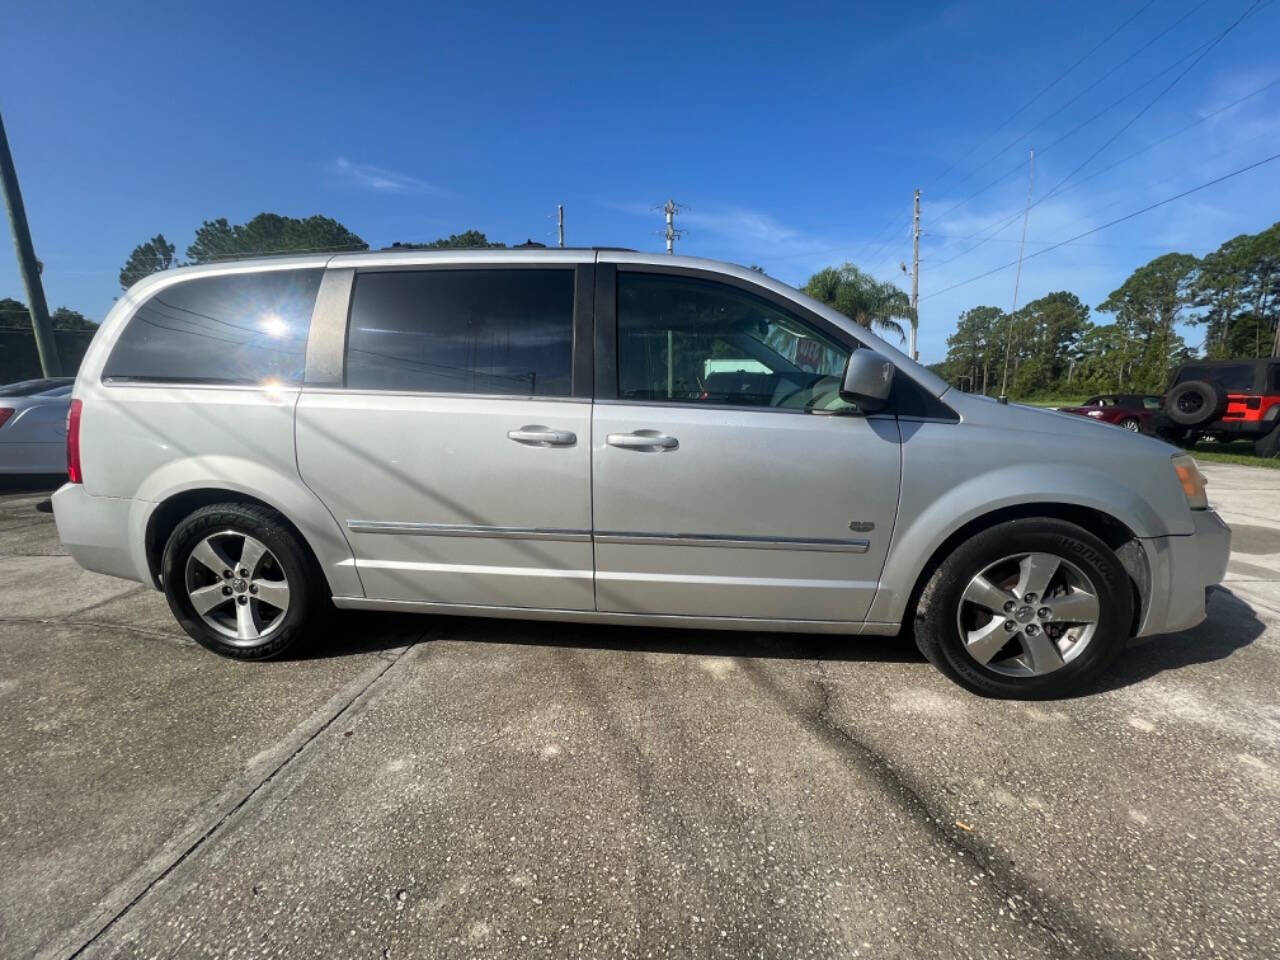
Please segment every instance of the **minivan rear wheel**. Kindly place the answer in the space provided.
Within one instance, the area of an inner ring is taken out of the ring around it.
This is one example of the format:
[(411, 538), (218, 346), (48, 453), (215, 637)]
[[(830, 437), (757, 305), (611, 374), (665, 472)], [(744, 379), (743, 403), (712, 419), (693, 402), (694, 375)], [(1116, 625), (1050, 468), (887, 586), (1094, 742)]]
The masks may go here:
[(1126, 573), (1110, 547), (1085, 529), (1060, 519), (1018, 519), (986, 529), (963, 543), (944, 559), (921, 593), (915, 627), (916, 641), (924, 655), (949, 677), (974, 692), (987, 696), (1015, 699), (1045, 699), (1063, 696), (1094, 683), (1122, 650), (1131, 632), (1133, 598)]
[(282, 655), (299, 641), (315, 599), (311, 558), (296, 536), (272, 510), (252, 504), (222, 503), (197, 509), (177, 525), (167, 542), (162, 561), (162, 581), (171, 610), (187, 634), (203, 646), (223, 656), (247, 660), (266, 659)]

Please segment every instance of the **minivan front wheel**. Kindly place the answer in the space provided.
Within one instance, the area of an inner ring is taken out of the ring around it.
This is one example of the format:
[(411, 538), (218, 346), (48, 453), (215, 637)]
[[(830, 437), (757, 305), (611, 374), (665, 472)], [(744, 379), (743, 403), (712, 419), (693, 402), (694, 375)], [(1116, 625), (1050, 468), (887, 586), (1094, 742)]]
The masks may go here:
[(295, 536), (273, 511), (252, 504), (224, 503), (201, 508), (179, 523), (168, 540), (162, 562), (162, 579), (170, 608), (186, 632), (204, 647), (227, 657), (256, 660), (279, 656), (298, 642), (313, 602), (309, 557)]
[(1079, 526), (1059, 519), (1019, 519), (984, 530), (957, 547), (939, 566), (920, 595), (915, 631), (917, 643), (927, 658), (958, 683), (982, 695), (1018, 699), (1041, 699), (1062, 696), (1095, 682), (1125, 646), (1132, 620), (1132, 595), (1125, 570), (1106, 544)]

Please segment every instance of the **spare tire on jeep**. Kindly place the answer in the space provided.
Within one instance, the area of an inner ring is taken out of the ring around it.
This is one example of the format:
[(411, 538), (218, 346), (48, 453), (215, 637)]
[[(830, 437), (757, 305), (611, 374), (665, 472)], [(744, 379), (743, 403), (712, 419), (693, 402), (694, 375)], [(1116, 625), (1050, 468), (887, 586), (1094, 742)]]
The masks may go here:
[(1164, 403), (1164, 413), (1174, 423), (1183, 427), (1199, 427), (1220, 417), (1227, 407), (1227, 393), (1221, 384), (1213, 381), (1193, 380), (1176, 384), (1166, 395)]

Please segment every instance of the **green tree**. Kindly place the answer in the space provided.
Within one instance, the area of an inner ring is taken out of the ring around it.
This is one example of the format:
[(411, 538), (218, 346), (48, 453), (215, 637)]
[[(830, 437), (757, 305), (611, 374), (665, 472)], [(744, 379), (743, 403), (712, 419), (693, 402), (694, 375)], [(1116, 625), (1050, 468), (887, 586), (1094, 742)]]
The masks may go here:
[(0, 300), (0, 327), (9, 328), (15, 328), (19, 327), (30, 328), (30, 317), (27, 306), (23, 302), (7, 297)]
[(138, 281), (151, 274), (176, 266), (174, 245), (168, 242), (162, 234), (157, 234), (155, 237), (135, 247), (119, 274), (119, 281), (122, 288), (126, 290)]
[(1175, 331), (1182, 309), (1192, 302), (1192, 281), (1200, 261), (1189, 254), (1171, 253), (1156, 258), (1138, 269), (1098, 307), (1098, 311), (1116, 314), (1117, 321), (1140, 346), (1132, 372), (1132, 382), (1122, 387), (1136, 391), (1159, 391), (1165, 387), (1171, 369), (1186, 350), (1186, 344)]
[(1072, 387), (1079, 393), (1123, 391), (1132, 387), (1132, 372), (1139, 354), (1138, 345), (1132, 338), (1130, 330), (1118, 323), (1091, 326), (1083, 335), (1080, 346), (1080, 356)]
[(208, 263), (238, 258), (272, 254), (316, 252), (337, 252), (367, 249), (367, 243), (334, 219), (318, 215), (300, 219), (272, 213), (261, 213), (244, 224), (231, 224), (224, 218), (204, 221), (186, 252), (190, 263)]
[(1004, 355), (998, 348), (1007, 325), (1007, 314), (999, 308), (991, 306), (978, 306), (960, 314), (955, 332), (946, 339), (948, 350), (943, 366), (943, 377), (966, 391), (987, 394), (990, 388), (999, 385), (999, 361)]
[(1280, 227), (1278, 223), (1257, 234), (1235, 236), (1204, 258), (1192, 285), (1193, 304), (1203, 311), (1191, 321), (1206, 325), (1204, 345), (1206, 355), (1212, 358), (1268, 356), (1273, 348), (1272, 330), (1280, 315)]
[[(0, 302), (0, 327), (30, 329), (31, 325), (30, 315), (26, 303), (10, 298), (2, 298)], [(63, 306), (53, 311), (50, 316), (51, 326), (56, 330), (76, 331), (97, 329), (97, 324), (85, 317), (81, 313)]]
[(79, 312), (63, 306), (54, 310), (50, 316), (51, 324), (54, 330), (79, 331), (91, 331), (96, 330), (98, 325)]
[(459, 234), (454, 234), (424, 243), (403, 243), (399, 242), (391, 244), (393, 249), (504, 249), (506, 244), (489, 240), (483, 232), (475, 230), (467, 230)]
[(1075, 351), (1089, 324), (1089, 308), (1072, 292), (1058, 291), (1027, 303), (1018, 313), (1015, 323), (1016, 348), (1011, 359), (1011, 394), (1021, 397), (1049, 395), (1058, 392), (1061, 386), (1072, 379)]
[(907, 294), (892, 284), (877, 280), (851, 263), (846, 263), (838, 267), (828, 267), (813, 275), (802, 289), (809, 296), (837, 310), (861, 325), (880, 333), (891, 333), (901, 340), (905, 339), (904, 327), (900, 321), (911, 321), (913, 314)]

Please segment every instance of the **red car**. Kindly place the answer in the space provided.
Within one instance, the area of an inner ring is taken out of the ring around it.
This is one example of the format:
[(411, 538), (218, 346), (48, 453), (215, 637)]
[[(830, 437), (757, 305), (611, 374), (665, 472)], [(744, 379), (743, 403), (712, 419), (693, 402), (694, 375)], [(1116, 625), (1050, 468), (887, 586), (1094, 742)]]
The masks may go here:
[(1119, 426), (1132, 432), (1153, 433), (1154, 419), (1161, 409), (1161, 397), (1155, 395), (1109, 394), (1091, 397), (1079, 406), (1058, 408), (1060, 412), (1075, 414)]

